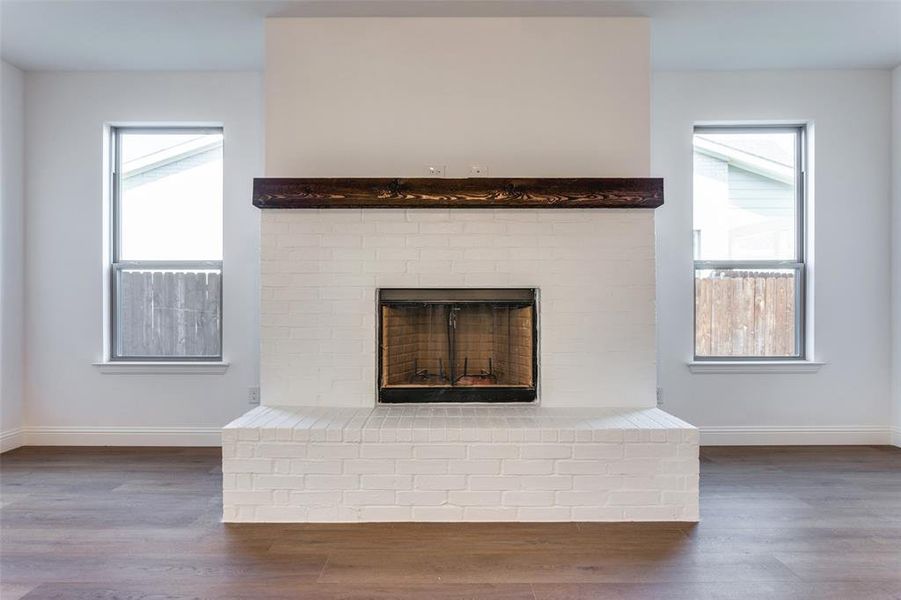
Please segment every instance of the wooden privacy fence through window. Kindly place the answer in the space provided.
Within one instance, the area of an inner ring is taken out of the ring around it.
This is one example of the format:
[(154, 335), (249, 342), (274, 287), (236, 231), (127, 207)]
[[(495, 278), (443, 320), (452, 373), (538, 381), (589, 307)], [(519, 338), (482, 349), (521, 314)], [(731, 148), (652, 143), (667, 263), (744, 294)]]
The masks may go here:
[(795, 310), (795, 272), (776, 272), (721, 270), (708, 270), (696, 273), (695, 286), (695, 350), (697, 356), (796, 356)]
[(220, 329), (221, 307), (221, 273), (213, 271), (123, 270), (119, 274), (119, 311), (116, 325), (119, 340), (118, 355), (134, 357), (182, 356), (215, 357), (220, 355), (221, 342)]

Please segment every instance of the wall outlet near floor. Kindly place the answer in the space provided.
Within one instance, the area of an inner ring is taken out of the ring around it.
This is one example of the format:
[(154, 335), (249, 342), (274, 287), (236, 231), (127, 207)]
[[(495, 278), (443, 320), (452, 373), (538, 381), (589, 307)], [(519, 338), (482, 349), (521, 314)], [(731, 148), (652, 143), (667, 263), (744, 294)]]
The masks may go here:
[(253, 405), (260, 405), (260, 387), (249, 387), (248, 390), (248, 404)]
[(446, 165), (431, 165), (426, 167), (426, 173), (428, 177), (444, 177), (446, 170)]
[(470, 168), (470, 177), (488, 177), (488, 167), (481, 165), (472, 165)]

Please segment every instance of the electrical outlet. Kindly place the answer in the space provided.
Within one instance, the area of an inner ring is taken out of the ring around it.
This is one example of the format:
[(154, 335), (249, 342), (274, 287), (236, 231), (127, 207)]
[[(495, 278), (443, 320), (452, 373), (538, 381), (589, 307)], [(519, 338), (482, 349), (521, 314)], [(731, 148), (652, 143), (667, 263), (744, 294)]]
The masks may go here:
[(426, 167), (426, 173), (428, 177), (444, 177), (446, 170), (446, 166), (442, 165), (431, 165)]
[(251, 405), (260, 405), (260, 387), (249, 387), (248, 390), (248, 403)]
[(660, 407), (664, 405), (663, 391), (663, 387), (657, 387), (656, 390), (656, 402), (658, 407)]
[(470, 169), (470, 177), (488, 177), (488, 170), (487, 166), (476, 165), (472, 165)]

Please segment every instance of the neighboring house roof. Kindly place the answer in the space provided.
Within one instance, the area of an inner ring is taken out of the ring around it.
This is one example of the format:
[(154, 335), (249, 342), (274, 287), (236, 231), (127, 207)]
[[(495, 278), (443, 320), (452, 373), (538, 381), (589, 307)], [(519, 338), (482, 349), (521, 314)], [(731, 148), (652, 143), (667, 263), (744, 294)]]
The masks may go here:
[(128, 161), (123, 164), (123, 178), (127, 179), (146, 174), (151, 172), (203, 154), (222, 147), (222, 137), (205, 135), (190, 139), (180, 144), (174, 145)]
[(694, 140), (694, 150), (708, 156), (728, 163), (732, 166), (787, 184), (794, 184), (795, 173), (792, 165), (755, 152), (750, 147), (740, 148), (726, 144), (701, 135), (695, 135)]

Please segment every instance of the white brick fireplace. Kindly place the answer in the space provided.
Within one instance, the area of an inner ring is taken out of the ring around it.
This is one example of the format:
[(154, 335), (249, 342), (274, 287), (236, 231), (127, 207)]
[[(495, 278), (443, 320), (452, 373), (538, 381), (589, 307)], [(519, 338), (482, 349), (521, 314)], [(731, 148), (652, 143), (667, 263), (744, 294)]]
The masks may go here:
[[(264, 211), (262, 261), (262, 396), (267, 404), (231, 424), (224, 433), (224, 518), (230, 521), (533, 520), (697, 520), (697, 430), (653, 407), (655, 393), (653, 212), (649, 210), (560, 209), (500, 210), (322, 210)], [(390, 287), (487, 287), (531, 287), (539, 289), (539, 406), (393, 405), (376, 408), (376, 289)]]
[[(648, 209), (363, 209), (262, 210), (261, 325), (261, 405), (226, 427), (223, 434), (224, 520), (229, 521), (316, 521), (453, 520), (544, 521), (698, 520), (698, 438), (696, 429), (656, 408), (654, 212)], [(649, 160), (649, 42), (647, 22), (641, 19), (275, 19), (267, 25), (267, 177), (422, 177), (425, 164), (445, 165), (448, 176), (466, 177), (472, 164), (487, 166), (495, 177), (647, 177)], [(508, 288), (538, 289), (538, 401), (528, 405), (377, 405), (377, 290), (381, 288)]]

